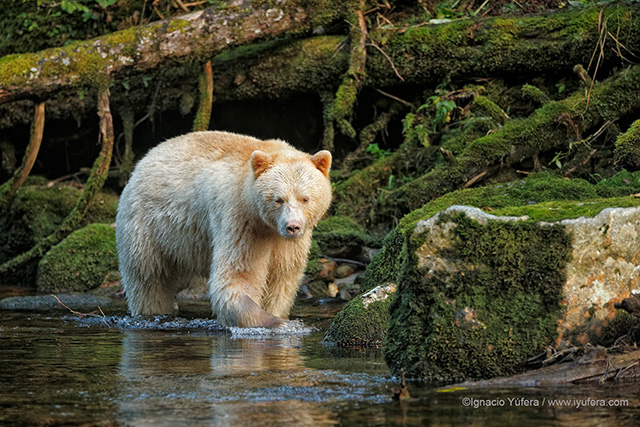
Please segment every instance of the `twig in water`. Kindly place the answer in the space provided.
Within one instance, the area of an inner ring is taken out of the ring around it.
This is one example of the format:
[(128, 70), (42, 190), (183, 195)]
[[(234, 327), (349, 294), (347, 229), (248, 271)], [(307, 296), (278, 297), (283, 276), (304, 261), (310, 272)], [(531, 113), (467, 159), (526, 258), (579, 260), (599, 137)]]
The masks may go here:
[(96, 311), (95, 311), (88, 313), (83, 313), (75, 310), (71, 308), (62, 302), (59, 297), (53, 294), (51, 294), (59, 303), (62, 306), (80, 317), (99, 317), (101, 318), (103, 323), (110, 329), (110, 325), (106, 322), (106, 317), (100, 306), (98, 306), (98, 310), (100, 311), (101, 315), (96, 314)]

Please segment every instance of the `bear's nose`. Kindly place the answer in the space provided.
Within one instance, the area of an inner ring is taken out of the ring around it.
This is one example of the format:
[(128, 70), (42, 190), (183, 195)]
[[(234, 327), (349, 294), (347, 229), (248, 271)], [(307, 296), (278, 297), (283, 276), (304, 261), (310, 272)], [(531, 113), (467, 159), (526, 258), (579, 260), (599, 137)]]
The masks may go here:
[(287, 232), (289, 236), (295, 236), (300, 233), (301, 229), (301, 223), (298, 221), (291, 221), (287, 223), (286, 228)]

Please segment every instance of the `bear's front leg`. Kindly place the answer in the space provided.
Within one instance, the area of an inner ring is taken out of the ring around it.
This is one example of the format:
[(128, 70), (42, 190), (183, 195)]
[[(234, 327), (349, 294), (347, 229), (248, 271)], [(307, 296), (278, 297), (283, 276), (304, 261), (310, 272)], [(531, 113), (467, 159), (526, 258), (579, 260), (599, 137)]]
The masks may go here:
[(291, 308), (294, 303), (300, 283), (306, 267), (308, 256), (309, 248), (311, 244), (311, 232), (308, 236), (304, 236), (297, 240), (284, 240), (274, 248), (270, 262), (269, 274), (267, 280), (265, 296), (262, 301), (262, 306), (265, 311), (283, 319), (287, 319)]
[(233, 252), (225, 252), (224, 256), (214, 256), (209, 282), (209, 286), (212, 308), (219, 322), (228, 327), (234, 326), (241, 327), (263, 327), (272, 328), (282, 324), (281, 319), (268, 313), (259, 306), (264, 290), (268, 267), (267, 263), (269, 251), (263, 252), (253, 250), (244, 253), (240, 263)]

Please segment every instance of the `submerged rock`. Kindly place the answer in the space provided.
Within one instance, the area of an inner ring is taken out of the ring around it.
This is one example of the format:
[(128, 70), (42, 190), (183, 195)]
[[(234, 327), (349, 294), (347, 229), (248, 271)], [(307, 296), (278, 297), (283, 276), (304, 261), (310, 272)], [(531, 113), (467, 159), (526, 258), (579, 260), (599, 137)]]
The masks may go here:
[(592, 218), (569, 219), (556, 222), (533, 221), (526, 216), (512, 217), (490, 215), (477, 208), (453, 206), (437, 214), (418, 221), (399, 238), (388, 241), (401, 247), (385, 249), (399, 254), (398, 292), (390, 308), (390, 322), (385, 344), (385, 357), (394, 374), (404, 370), (409, 377), (451, 381), (513, 375), (523, 370), (521, 363), (552, 345), (559, 347), (578, 343), (597, 342), (616, 315), (614, 305), (640, 286), (637, 277), (640, 261), (640, 208), (609, 208)]

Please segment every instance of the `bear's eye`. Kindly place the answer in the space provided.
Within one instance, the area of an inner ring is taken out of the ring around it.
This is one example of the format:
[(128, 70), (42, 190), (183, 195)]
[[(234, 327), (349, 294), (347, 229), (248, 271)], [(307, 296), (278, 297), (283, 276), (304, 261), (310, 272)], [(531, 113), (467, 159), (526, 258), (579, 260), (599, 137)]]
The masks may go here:
[(276, 205), (280, 206), (281, 205), (284, 203), (284, 199), (280, 197), (275, 200)]

